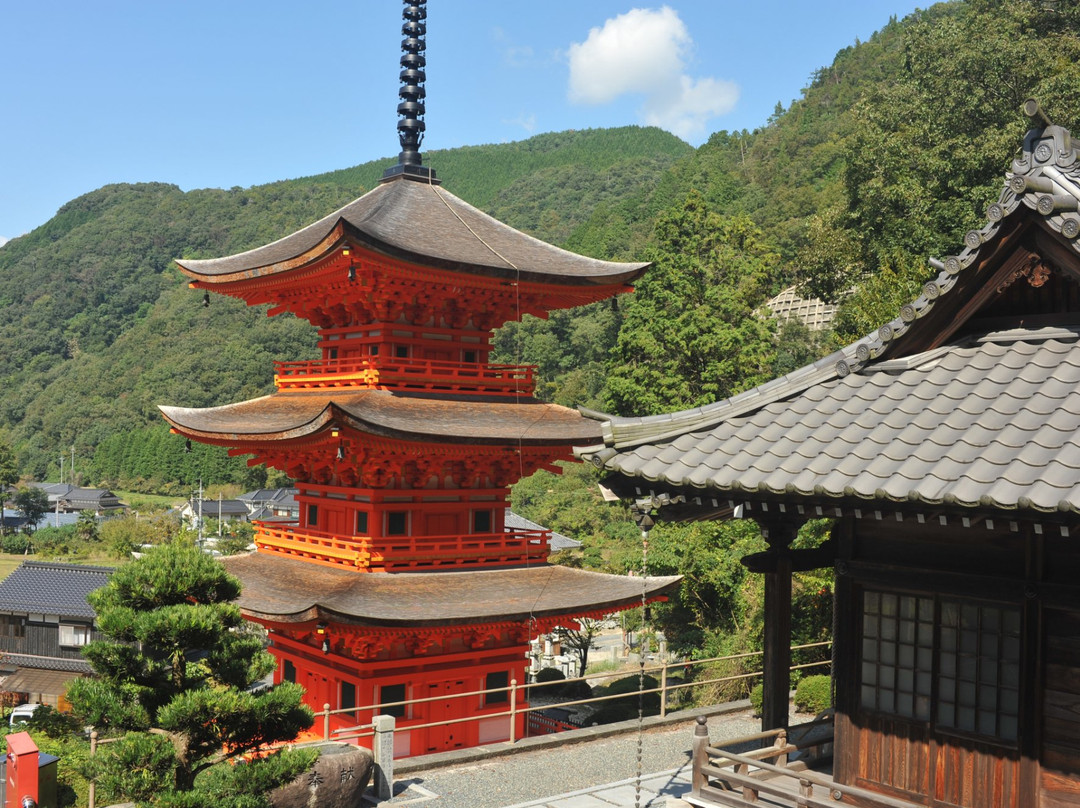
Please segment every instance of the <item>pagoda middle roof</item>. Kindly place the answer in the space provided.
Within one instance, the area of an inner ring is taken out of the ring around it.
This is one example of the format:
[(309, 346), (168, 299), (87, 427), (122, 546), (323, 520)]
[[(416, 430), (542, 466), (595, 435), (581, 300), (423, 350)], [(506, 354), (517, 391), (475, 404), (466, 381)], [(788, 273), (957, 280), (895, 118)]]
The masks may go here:
[(553, 616), (609, 611), (641, 603), (643, 595), (650, 600), (674, 591), (682, 576), (634, 577), (607, 574), (553, 565), (511, 569), (440, 572), (367, 574), (258, 553), (222, 558), (227, 570), (243, 583), (239, 607), (254, 617), (293, 623), (329, 618), (352, 624), (389, 627), (454, 625), (512, 621)]
[(601, 261), (560, 249), (504, 224), (437, 185), (402, 177), (380, 185), (356, 200), (303, 229), (267, 245), (235, 255), (210, 260), (177, 260), (179, 267), (190, 276), (212, 284), (280, 274), (309, 262), (295, 260), (310, 253), (313, 261), (340, 245), (342, 238), (331, 238), (340, 223), (344, 226), (344, 237), (373, 251), (420, 266), (505, 279), (574, 286), (626, 283), (640, 276), (650, 264)]
[(568, 445), (601, 439), (600, 425), (569, 408), (528, 398), (518, 401), (445, 398), (380, 390), (281, 392), (243, 402), (208, 408), (160, 407), (165, 419), (186, 434), (232, 441), (263, 441), (296, 439), (315, 434), (330, 425), (351, 426), (360, 431), (382, 437), (413, 441), (422, 440), (446, 443), (503, 444), (509, 441), (530, 445)]

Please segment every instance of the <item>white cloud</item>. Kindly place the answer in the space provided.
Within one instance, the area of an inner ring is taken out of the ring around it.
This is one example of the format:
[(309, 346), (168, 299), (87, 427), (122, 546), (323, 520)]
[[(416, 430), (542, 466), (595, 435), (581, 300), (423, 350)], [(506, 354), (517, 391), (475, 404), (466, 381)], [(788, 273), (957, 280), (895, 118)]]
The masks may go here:
[(734, 82), (711, 78), (694, 79), (686, 73), (686, 58), (694, 44), (685, 25), (673, 9), (665, 6), (660, 9), (635, 9), (606, 21), (603, 27), (591, 29), (585, 43), (571, 43), (569, 50), (570, 77), (568, 98), (575, 103), (596, 105), (610, 102), (623, 95), (636, 94), (645, 96), (640, 113), (647, 124), (659, 126), (687, 139), (704, 134), (708, 120), (731, 110), (738, 100), (739, 90)]
[(8, 238), (1, 236), (0, 237), (0, 246), (2, 246), (8, 242), (9, 240)]

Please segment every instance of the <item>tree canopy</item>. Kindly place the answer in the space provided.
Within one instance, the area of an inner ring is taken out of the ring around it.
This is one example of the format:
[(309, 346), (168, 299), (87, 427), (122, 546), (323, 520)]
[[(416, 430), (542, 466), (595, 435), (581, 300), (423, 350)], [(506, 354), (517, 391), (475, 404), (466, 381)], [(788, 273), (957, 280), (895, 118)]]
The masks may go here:
[(97, 675), (72, 682), (68, 696), (80, 719), (116, 741), (100, 747), (87, 770), (109, 796), (163, 808), (193, 808), (212, 804), (245, 808), (267, 805), (265, 794), (305, 770), (313, 760), (311, 752), (291, 750), (262, 754), (265, 746), (292, 739), (312, 722), (312, 712), (302, 704), (300, 686), (287, 682), (257, 693), (251, 687), (274, 668), (273, 658), (264, 650), (263, 637), (244, 622), (234, 601), (241, 587), (221, 564), (190, 545), (177, 541), (150, 550), (141, 558), (117, 569), (106, 586), (88, 596), (106, 640), (92, 642), (83, 650)]

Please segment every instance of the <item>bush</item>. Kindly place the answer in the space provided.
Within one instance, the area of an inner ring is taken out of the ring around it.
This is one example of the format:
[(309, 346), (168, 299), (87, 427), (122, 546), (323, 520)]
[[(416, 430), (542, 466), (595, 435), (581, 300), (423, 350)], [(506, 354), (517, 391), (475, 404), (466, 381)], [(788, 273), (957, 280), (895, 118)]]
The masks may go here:
[(593, 693), (592, 688), (583, 680), (579, 679), (567, 682), (559, 689), (559, 696), (569, 701), (592, 698)]
[(82, 543), (79, 539), (74, 525), (67, 525), (59, 527), (46, 526), (38, 530), (33, 534), (32, 543), (34, 549), (41, 557), (53, 557), (66, 555), (77, 552), (82, 548)]
[(755, 718), (762, 716), (763, 694), (763, 684), (758, 683), (751, 689), (749, 697)]
[(535, 678), (536, 683), (545, 683), (557, 681), (564, 681), (566, 678), (563, 672), (557, 668), (542, 668), (537, 674)]
[(29, 537), (24, 534), (17, 533), (5, 534), (0, 541), (0, 550), (8, 554), (24, 554), (29, 552), (31, 544)]
[[(634, 718), (637, 714), (639, 688), (649, 690), (658, 687), (659, 683), (654, 677), (645, 675), (643, 685), (639, 684), (639, 675), (632, 675), (617, 680), (606, 686), (596, 688), (594, 692), (595, 696), (610, 696), (625, 693), (625, 697), (611, 700), (603, 703), (611, 707), (623, 707), (632, 709)], [(660, 707), (660, 693), (653, 692), (644, 694), (643, 698), (644, 714), (649, 715), (658, 714)]]
[(797, 686), (795, 697), (795, 706), (798, 711), (811, 713), (816, 715), (832, 707), (831, 677), (823, 675), (814, 675), (802, 679)]

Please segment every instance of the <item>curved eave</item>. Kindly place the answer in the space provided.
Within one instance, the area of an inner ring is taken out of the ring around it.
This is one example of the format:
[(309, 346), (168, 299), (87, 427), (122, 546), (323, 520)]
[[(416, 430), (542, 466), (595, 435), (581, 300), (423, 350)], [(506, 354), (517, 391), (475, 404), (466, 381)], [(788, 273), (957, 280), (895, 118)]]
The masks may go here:
[(568, 408), (531, 400), (516, 403), (403, 395), (377, 389), (353, 393), (277, 393), (237, 404), (201, 409), (160, 406), (164, 418), (180, 433), (202, 441), (219, 443), (266, 444), (308, 438), (336, 426), (361, 433), (403, 441), (477, 445), (568, 446), (599, 438), (599, 427)]
[(642, 275), (651, 264), (601, 261), (566, 251), (509, 227), (437, 186), (403, 178), (382, 185), (326, 217), (294, 233), (262, 247), (218, 259), (197, 260), (177, 259), (181, 271), (201, 284), (219, 286), (299, 272), (321, 260), (344, 243), (420, 267), (497, 279), (557, 286), (611, 286), (613, 293)]
[(513, 569), (449, 572), (364, 574), (256, 553), (224, 558), (221, 563), (244, 584), (238, 605), (249, 617), (281, 623), (303, 623), (318, 619), (351, 625), (391, 628), (404, 628), (515, 622), (544, 618), (616, 611), (640, 604), (643, 596), (648, 601), (668, 596), (678, 587), (682, 576), (631, 578), (549, 565)]

